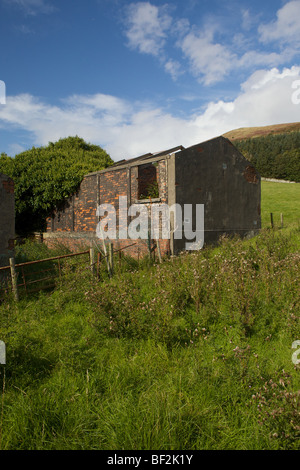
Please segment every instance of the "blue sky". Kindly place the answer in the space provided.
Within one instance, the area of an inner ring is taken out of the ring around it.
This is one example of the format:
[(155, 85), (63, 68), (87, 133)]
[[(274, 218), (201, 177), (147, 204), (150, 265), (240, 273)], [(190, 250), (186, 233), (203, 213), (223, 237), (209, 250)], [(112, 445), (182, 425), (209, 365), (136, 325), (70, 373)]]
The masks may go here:
[(140, 2), (117, 0), (0, 0), (0, 79), (6, 84), (6, 100), (0, 104), (0, 151), (12, 156), (33, 146), (44, 145), (70, 135), (77, 135), (106, 149), (114, 160), (162, 150), (179, 145), (190, 146), (239, 127), (266, 125), (300, 121), (300, 105), (292, 101), (293, 86), (297, 86), (300, 79), (300, 0), (285, 1), (281, 0), (263, 1), (180, 0)]

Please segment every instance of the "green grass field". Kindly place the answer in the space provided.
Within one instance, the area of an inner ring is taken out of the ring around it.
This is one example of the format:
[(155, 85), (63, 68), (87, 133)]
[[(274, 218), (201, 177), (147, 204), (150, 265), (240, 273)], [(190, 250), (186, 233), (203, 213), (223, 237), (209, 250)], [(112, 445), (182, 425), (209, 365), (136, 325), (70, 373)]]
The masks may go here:
[[(300, 309), (300, 242), (298, 185), (262, 183), (262, 211), (264, 226), (268, 227), (268, 212), (285, 213), (286, 228), (271, 230), (265, 227), (259, 236), (247, 241), (224, 239), (217, 249), (208, 248), (156, 264), (131, 262), (125, 271), (108, 280), (104, 275), (99, 282), (84, 265), (76, 274), (67, 270), (64, 283), (51, 293), (43, 293), (16, 303), (9, 297), (0, 306), (0, 339), (5, 342), (7, 350), (6, 366), (0, 365), (1, 408), (0, 413), (0, 450), (122, 450), (221, 450), (225, 449), (244, 450), (299, 450), (300, 426), (299, 409), (300, 365), (295, 363), (293, 342), (300, 339), (299, 317)], [(33, 244), (23, 246), (22, 258), (38, 256), (40, 246)]]
[(273, 213), (273, 218), (275, 226), (280, 227), (281, 225), (281, 212), (283, 215), (284, 226), (288, 226), (300, 223), (300, 183), (281, 183), (265, 181), (262, 181), (261, 185), (262, 227), (270, 227), (270, 213)]

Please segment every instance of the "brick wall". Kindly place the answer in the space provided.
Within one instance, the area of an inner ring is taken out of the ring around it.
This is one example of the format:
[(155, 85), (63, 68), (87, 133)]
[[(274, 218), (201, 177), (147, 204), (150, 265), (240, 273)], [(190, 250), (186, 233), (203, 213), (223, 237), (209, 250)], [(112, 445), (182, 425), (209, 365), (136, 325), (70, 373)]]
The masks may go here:
[[(63, 245), (69, 248), (73, 252), (78, 252), (87, 250), (90, 246), (95, 247), (95, 243), (103, 252), (103, 247), (102, 240), (96, 237), (94, 233), (90, 232), (86, 233), (80, 232), (76, 233), (64, 232), (56, 232), (52, 233), (44, 233), (44, 242), (51, 248)], [(134, 258), (142, 258), (145, 256), (149, 256), (149, 250), (147, 240), (117, 239), (119, 240), (112, 240), (114, 250), (118, 250), (122, 249), (124, 255), (133, 257)], [(170, 244), (169, 240), (159, 240), (159, 246), (162, 257), (170, 254)], [(154, 248), (153, 255), (158, 260), (158, 249), (156, 245), (157, 241), (151, 241), (151, 248)], [(107, 245), (108, 240), (104, 241)]]
[[(10, 178), (4, 179), (6, 178), (5, 176), (3, 180), (2, 178), (2, 186), (7, 194), (14, 194), (14, 183), (12, 179)], [(3, 174), (2, 176), (4, 176)]]
[[(110, 204), (114, 206), (116, 213), (116, 221), (119, 221), (119, 196), (126, 196), (128, 207), (139, 199), (141, 174), (138, 166), (131, 167), (105, 171), (88, 175), (83, 180), (77, 193), (70, 197), (63, 206), (47, 219), (47, 232), (44, 236), (44, 241), (50, 246), (59, 243), (63, 243), (75, 251), (84, 246), (90, 246), (94, 239), (97, 243), (102, 243), (96, 236), (96, 228), (100, 218), (95, 214), (99, 204)], [(129, 247), (123, 252), (134, 257), (148, 255), (148, 240), (117, 239), (113, 241), (115, 249)], [(161, 202), (167, 203), (166, 162), (162, 160), (155, 166), (150, 164), (151, 168), (155, 170), (155, 178), (158, 183)], [(160, 240), (160, 246), (162, 255), (168, 254), (170, 250), (169, 240)], [(146, 171), (143, 175), (143, 185), (153, 181), (154, 171)], [(132, 219), (127, 216), (127, 226)], [(150, 204), (146, 205), (150, 211)], [(119, 228), (117, 224), (117, 233)]]
[(96, 212), (97, 204), (97, 194), (98, 188), (97, 179), (97, 175), (91, 175), (84, 178), (77, 193), (66, 200), (65, 204), (56, 210), (47, 220), (47, 232), (56, 232), (61, 231), (66, 232), (94, 231), (97, 224)]

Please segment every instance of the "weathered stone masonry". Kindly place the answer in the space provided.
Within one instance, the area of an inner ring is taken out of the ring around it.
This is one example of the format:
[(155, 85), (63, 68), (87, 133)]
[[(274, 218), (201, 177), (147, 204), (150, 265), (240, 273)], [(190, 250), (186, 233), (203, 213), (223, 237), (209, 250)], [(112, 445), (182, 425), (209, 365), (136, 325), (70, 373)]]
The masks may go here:
[(14, 250), (15, 226), (15, 211), (14, 188), (14, 183), (12, 179), (6, 175), (0, 174), (0, 266), (7, 266), (9, 263), (9, 258), (13, 256)]

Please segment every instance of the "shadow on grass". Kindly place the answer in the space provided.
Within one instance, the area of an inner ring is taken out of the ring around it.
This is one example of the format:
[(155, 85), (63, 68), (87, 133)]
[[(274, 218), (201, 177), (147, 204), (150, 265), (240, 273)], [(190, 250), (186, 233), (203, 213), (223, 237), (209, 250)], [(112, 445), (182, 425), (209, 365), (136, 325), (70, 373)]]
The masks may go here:
[(50, 376), (58, 357), (43, 357), (41, 354), (41, 342), (36, 340), (31, 340), (27, 344), (21, 345), (12, 351), (7, 350), (8, 359), (6, 367), (6, 376), (8, 380), (12, 380), (14, 384), (23, 383), (26, 378), (29, 380), (31, 385), (36, 381), (42, 380)]

